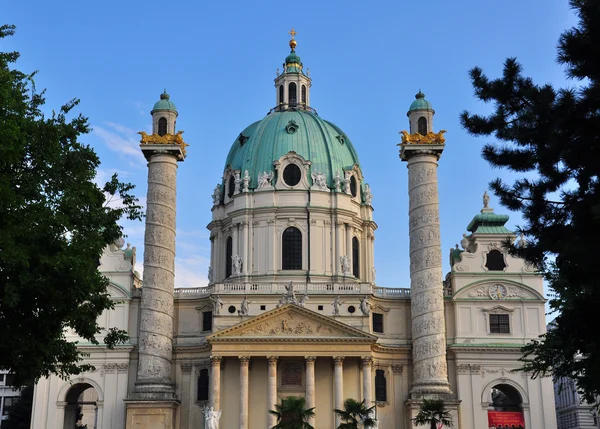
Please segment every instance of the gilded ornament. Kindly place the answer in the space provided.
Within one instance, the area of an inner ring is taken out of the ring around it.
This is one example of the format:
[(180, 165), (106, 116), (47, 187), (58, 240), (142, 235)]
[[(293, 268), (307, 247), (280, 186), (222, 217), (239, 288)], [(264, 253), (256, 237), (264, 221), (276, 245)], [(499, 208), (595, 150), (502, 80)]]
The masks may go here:
[(138, 132), (141, 136), (140, 144), (173, 144), (178, 145), (181, 149), (184, 155), (186, 155), (186, 147), (190, 145), (185, 143), (182, 137), (183, 131), (179, 131), (174, 135), (168, 133), (162, 136), (156, 134), (148, 135), (145, 131)]
[(404, 130), (399, 133), (402, 134), (402, 142), (397, 145), (416, 144), (430, 145), (437, 144), (444, 144), (445, 140), (444, 133), (446, 133), (446, 130), (441, 130), (440, 132), (436, 133), (430, 131), (425, 136), (419, 133), (415, 133), (411, 134)]

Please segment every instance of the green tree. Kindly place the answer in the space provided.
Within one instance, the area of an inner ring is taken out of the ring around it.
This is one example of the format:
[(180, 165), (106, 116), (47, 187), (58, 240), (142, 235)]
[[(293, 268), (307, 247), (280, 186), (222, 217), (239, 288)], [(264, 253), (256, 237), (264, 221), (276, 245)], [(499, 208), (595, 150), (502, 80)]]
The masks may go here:
[(556, 89), (549, 84), (536, 85), (531, 78), (523, 76), (520, 64), (513, 58), (506, 59), (502, 78), (490, 80), (479, 67), (470, 71), (476, 97), (495, 106), (489, 117), (462, 112), (461, 123), (474, 136), (493, 136), (496, 140), (483, 146), (483, 156), (492, 166), (513, 171), (518, 177), (511, 185), (497, 178), (489, 185), (502, 203), (511, 210), (521, 211), (525, 222), (519, 229), (528, 240), (528, 245), (521, 248), (506, 242), (508, 252), (524, 259), (543, 273), (553, 293), (550, 302), (551, 311), (558, 313), (552, 329), (523, 348), (523, 370), (531, 373), (532, 377), (551, 375), (556, 379), (563, 376), (572, 377), (587, 401), (593, 402), (600, 394), (600, 337), (597, 330), (597, 313), (600, 306), (600, 288), (598, 282), (598, 248), (600, 240), (600, 8), (596, 0), (571, 0), (570, 4), (578, 17), (578, 24), (561, 35), (558, 44), (558, 62), (563, 65), (572, 87)]
[[(98, 262), (104, 248), (122, 235), (119, 218), (141, 219), (141, 208), (130, 192), (133, 186), (119, 182), (116, 175), (101, 189), (93, 182), (100, 159), (89, 146), (78, 141), (81, 135), (89, 132), (88, 120), (80, 114), (67, 119), (79, 100), (71, 100), (47, 118), (41, 110), (44, 103), (44, 92), (36, 92), (33, 78), (36, 73), (27, 74), (10, 67), (20, 56), (15, 52), (0, 52), (0, 180), (0, 368), (13, 371), (16, 385), (23, 385), (53, 373), (64, 377), (87, 370), (91, 366), (79, 364), (82, 356), (76, 344), (66, 341), (65, 330), (69, 327), (85, 340), (98, 344), (95, 335), (106, 334), (105, 344), (111, 347), (126, 338), (125, 332), (116, 330), (106, 331), (96, 323), (102, 312), (114, 306), (107, 292), (108, 280), (97, 271)], [(14, 33), (14, 26), (0, 26), (0, 40)], [(120, 201), (118, 207), (108, 203), (112, 199)]]
[(2, 422), (2, 429), (30, 429), (32, 413), (34, 388), (33, 386), (26, 386), (21, 390), (19, 398), (17, 402), (13, 404), (8, 414), (7, 420)]
[(361, 425), (366, 429), (375, 426), (375, 420), (372, 416), (373, 407), (367, 408), (364, 401), (360, 402), (352, 398), (347, 398), (343, 404), (343, 409), (334, 409), (334, 413), (339, 416), (342, 422), (337, 429), (358, 429)]
[(423, 399), (420, 409), (417, 415), (413, 420), (416, 425), (429, 425), (431, 429), (436, 429), (441, 428), (444, 426), (452, 427), (453, 425), (450, 413), (445, 407), (444, 401), (440, 399)]
[(308, 423), (308, 420), (315, 415), (314, 408), (307, 409), (305, 399), (302, 397), (290, 396), (281, 400), (281, 404), (275, 404), (275, 410), (269, 410), (269, 412), (277, 417), (277, 424), (271, 429), (313, 429), (313, 426)]

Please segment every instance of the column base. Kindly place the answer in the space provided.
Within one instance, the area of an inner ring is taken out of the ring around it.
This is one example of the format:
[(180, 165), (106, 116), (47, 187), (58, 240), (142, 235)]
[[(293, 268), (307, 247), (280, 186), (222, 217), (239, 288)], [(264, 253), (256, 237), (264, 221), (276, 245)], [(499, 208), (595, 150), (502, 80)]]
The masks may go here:
[(176, 400), (165, 400), (161, 401), (151, 400), (126, 399), (125, 401), (126, 407), (126, 429), (137, 429), (141, 428), (148, 429), (179, 429), (179, 408), (180, 402)]
[(450, 384), (447, 382), (434, 381), (428, 382), (424, 381), (426, 382), (414, 383), (410, 391), (410, 398), (417, 399), (424, 397), (429, 397), (429, 395), (452, 395), (452, 392), (450, 388)]
[(133, 391), (132, 399), (141, 400), (147, 400), (152, 401), (156, 400), (161, 401), (167, 401), (176, 400), (175, 387), (173, 383), (160, 380), (146, 380), (135, 382), (134, 393)]
[(423, 398), (428, 399), (441, 399), (444, 401), (445, 407), (450, 413), (453, 425), (452, 429), (460, 429), (459, 410), (459, 405), (461, 401), (457, 399), (457, 396), (453, 394), (434, 394), (424, 395), (417, 398), (411, 392), (411, 399), (407, 399), (404, 403), (406, 410), (405, 416), (407, 420), (405, 426), (408, 429), (428, 429), (428, 425), (415, 425), (413, 420), (416, 416), (419, 413)]

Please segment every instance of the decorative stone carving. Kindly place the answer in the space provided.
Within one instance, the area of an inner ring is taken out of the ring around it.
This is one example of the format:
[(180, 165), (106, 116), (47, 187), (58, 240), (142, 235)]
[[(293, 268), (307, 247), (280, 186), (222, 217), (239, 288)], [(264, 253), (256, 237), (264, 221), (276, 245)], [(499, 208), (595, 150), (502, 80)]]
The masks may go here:
[(248, 301), (246, 296), (244, 296), (242, 301), (240, 305), (240, 310), (238, 310), (238, 315), (243, 316), (247, 316), (249, 312), (249, 305), (251, 302), (252, 301)]
[(517, 245), (519, 248), (523, 248), (527, 247), (527, 242), (524, 237), (524, 235), (525, 234), (521, 233), (518, 240)]
[(242, 181), (240, 177), (240, 173), (239, 171), (235, 171), (234, 174), (234, 195), (240, 193), (240, 185)]
[(348, 171), (346, 173), (345, 171), (344, 184), (344, 193), (349, 194), (351, 194), (350, 185), (350, 179), (352, 175), (352, 172)]
[(370, 186), (367, 184), (365, 184), (364, 196), (366, 204), (369, 205), (373, 204), (372, 203), (372, 199), (373, 197)]
[(337, 296), (331, 305), (333, 306), (333, 315), (337, 316), (340, 315), (340, 310), (341, 306), (344, 302), (340, 300), (340, 298), (341, 297)]
[(212, 197), (213, 201), (213, 205), (219, 205), (220, 201), (221, 191), (221, 185), (219, 184), (217, 184), (213, 192)]
[(213, 314), (216, 315), (220, 315), (221, 311), (223, 308), (223, 302), (219, 296), (218, 294), (213, 297), (212, 295), (210, 299), (213, 303)]
[(313, 185), (312, 189), (324, 191), (328, 191), (329, 190), (327, 186), (325, 174), (318, 172), (313, 172), (311, 175), (313, 181)]
[(258, 178), (258, 189), (259, 189), (272, 186), (271, 185), (271, 183), (274, 176), (273, 172), (269, 172), (263, 172), (259, 173)]
[(251, 336), (300, 336), (323, 337), (350, 337), (352, 335), (336, 327), (330, 325), (326, 325), (316, 320), (308, 318), (307, 316), (292, 312), (288, 312), (279, 317), (273, 318), (249, 327), (236, 334), (236, 336), (246, 337)]
[(205, 406), (202, 412), (204, 416), (205, 422), (204, 429), (218, 429), (219, 425), (219, 420), (221, 416), (222, 412), (221, 410), (216, 410), (212, 407), (209, 408)]
[(208, 278), (209, 284), (212, 284), (213, 282), (213, 271), (212, 267), (208, 267)]
[(350, 258), (346, 255), (342, 256), (340, 256), (340, 264), (342, 269), (342, 273), (345, 277), (346, 276), (350, 275)]
[(193, 364), (191, 363), (183, 363), (179, 366), (181, 367), (181, 371), (185, 373), (191, 373), (193, 366)]
[(232, 258), (232, 270), (234, 275), (240, 275), (242, 270), (243, 259), (238, 255), (233, 255)]
[(376, 282), (376, 269), (374, 265), (372, 268), (372, 282), (375, 286)]
[(483, 208), (485, 209), (489, 208), (489, 203), (490, 199), (488, 193), (487, 195), (487, 191), (484, 191), (483, 198)]
[(341, 192), (341, 179), (339, 173), (339, 171), (336, 171), (336, 173), (334, 177), (335, 191), (336, 192), (338, 193)]
[(370, 314), (370, 305), (368, 301), (368, 296), (364, 296), (366, 297), (360, 299), (360, 309), (364, 316), (369, 316)]
[(402, 374), (403, 372), (403, 366), (401, 365), (392, 365), (391, 367), (394, 374)]
[(129, 368), (129, 364), (127, 363), (106, 363), (108, 364), (104, 364), (102, 368), (104, 372), (127, 372)]

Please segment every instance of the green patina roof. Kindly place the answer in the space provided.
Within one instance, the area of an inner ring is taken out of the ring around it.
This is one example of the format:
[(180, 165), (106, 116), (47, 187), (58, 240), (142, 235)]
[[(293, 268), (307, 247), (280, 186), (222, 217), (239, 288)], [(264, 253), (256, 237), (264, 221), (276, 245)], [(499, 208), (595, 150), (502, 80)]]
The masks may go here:
[[(334, 178), (337, 171), (343, 180), (345, 169), (350, 169), (356, 164), (360, 166), (357, 154), (349, 138), (336, 125), (324, 120), (315, 113), (310, 111), (292, 111), (274, 112), (269, 114), (263, 119), (252, 124), (246, 128), (234, 142), (227, 157), (225, 168), (230, 165), (233, 170), (240, 170), (243, 176), (247, 169), (251, 178), (249, 188), (254, 189), (257, 185), (259, 172), (276, 172), (272, 163), (284, 155), (292, 151), (312, 162), (308, 174), (308, 181), (312, 184), (311, 173), (316, 172), (325, 174), (329, 188), (335, 189)], [(272, 182), (276, 183), (277, 177)]]
[(176, 113), (177, 113), (177, 109), (173, 102), (170, 101), (170, 96), (166, 93), (166, 89), (162, 95), (161, 93), (160, 99), (153, 107), (152, 112), (162, 110), (172, 111)]
[(496, 214), (490, 209), (484, 209), (481, 213), (477, 215), (472, 219), (467, 228), (468, 232), (483, 234), (512, 234), (514, 233), (504, 226), (510, 216)]
[(431, 104), (426, 100), (425, 99), (425, 94), (423, 94), (419, 89), (419, 91), (415, 96), (416, 99), (411, 105), (408, 112), (410, 112), (416, 110), (433, 110)]

